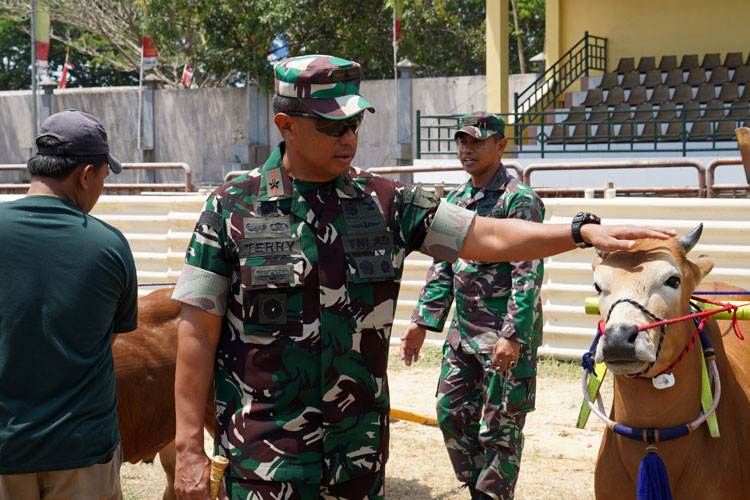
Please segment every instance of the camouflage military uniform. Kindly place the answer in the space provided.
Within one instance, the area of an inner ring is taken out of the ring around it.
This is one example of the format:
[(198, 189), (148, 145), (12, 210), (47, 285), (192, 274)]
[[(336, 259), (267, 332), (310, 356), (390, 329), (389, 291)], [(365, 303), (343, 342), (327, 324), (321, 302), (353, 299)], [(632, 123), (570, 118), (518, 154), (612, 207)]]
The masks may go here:
[[(418, 187), (411, 187), (352, 168), (328, 183), (313, 183), (290, 179), (282, 162), (284, 143), (280, 144), (264, 165), (217, 189), (207, 201), (190, 244), (174, 298), (224, 317), (215, 364), (215, 388), (217, 411), (217, 451), (230, 459), (227, 486), (232, 498), (272, 498), (251, 485), (258, 481), (329, 485), (354, 480), (368, 474), (382, 473), (388, 456), (389, 399), (386, 372), (389, 341), (405, 255), (418, 248), (440, 259), (455, 260), (475, 214), (443, 202)], [(382, 476), (377, 489), (369, 498), (382, 498)]]
[[(523, 443), (522, 430), (527, 412), (533, 410), (535, 397), (536, 353), (542, 339), (542, 314), (539, 294), (543, 273), (542, 260), (504, 263), (483, 263), (459, 259), (456, 263), (437, 262), (431, 267), (412, 320), (432, 330), (442, 331), (455, 294), (455, 312), (443, 350), (444, 356), (439, 385), (437, 409), (439, 422), (454, 469), (459, 480), (472, 485), (494, 498), (511, 498), (519, 467)], [(501, 166), (486, 187), (475, 189), (469, 182), (452, 191), (446, 200), (474, 211), (479, 215), (497, 218), (516, 218), (540, 222), (544, 219), (544, 205), (532, 190), (514, 179)], [(509, 372), (495, 372), (490, 368), (494, 345), (500, 336), (515, 340), (521, 344), (518, 365)]]

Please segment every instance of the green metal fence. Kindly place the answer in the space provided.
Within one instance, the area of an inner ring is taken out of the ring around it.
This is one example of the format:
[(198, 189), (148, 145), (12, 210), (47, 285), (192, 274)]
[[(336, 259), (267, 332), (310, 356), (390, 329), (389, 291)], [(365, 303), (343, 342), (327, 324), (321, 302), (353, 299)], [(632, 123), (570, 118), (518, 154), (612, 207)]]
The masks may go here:
[[(535, 124), (524, 136), (507, 135), (513, 151), (538, 154), (542, 157), (550, 153), (576, 153), (587, 152), (606, 153), (655, 152), (678, 153), (685, 157), (691, 152), (710, 151), (738, 151), (734, 128), (750, 125), (750, 103), (736, 104), (731, 106), (696, 108), (655, 108), (649, 111), (634, 109), (632, 118), (622, 119), (623, 110), (553, 111), (528, 113)], [(446, 115), (422, 115), (418, 110), (416, 114), (417, 138), (417, 158), (456, 153), (456, 147), (453, 135), (458, 128), (458, 114)], [(511, 114), (500, 114), (507, 122), (515, 117)], [(505, 132), (512, 132), (518, 128), (508, 126)]]

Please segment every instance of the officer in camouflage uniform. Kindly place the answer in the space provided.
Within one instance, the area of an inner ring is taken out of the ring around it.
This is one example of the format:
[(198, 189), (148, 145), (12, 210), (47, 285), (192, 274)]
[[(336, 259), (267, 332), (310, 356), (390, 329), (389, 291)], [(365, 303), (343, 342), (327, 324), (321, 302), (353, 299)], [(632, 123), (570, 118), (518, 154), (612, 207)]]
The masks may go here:
[[(230, 460), (223, 484), (230, 499), (382, 499), (388, 450), (389, 400), (386, 370), (390, 335), (405, 255), (418, 248), (439, 260), (452, 261), (459, 257), (485, 261), (517, 259), (531, 250), (534, 259), (575, 248), (569, 227), (483, 218), (466, 209), (443, 202), (419, 188), (364, 172), (351, 166), (364, 111), (374, 109), (359, 93), (360, 65), (330, 56), (314, 55), (289, 58), (275, 65), (274, 121), (284, 138), (264, 164), (214, 191), (207, 200), (186, 253), (186, 261), (172, 298), (182, 302), (176, 373), (176, 493), (180, 499), (207, 499), (209, 460), (203, 450), (203, 414), (213, 376), (217, 417), (215, 451)], [(584, 230), (583, 235), (606, 251), (625, 247), (628, 238), (649, 236), (666, 237), (662, 232), (637, 228), (596, 226)]]
[[(410, 325), (402, 339), (406, 345), (413, 336), (420, 347), (427, 330), (442, 331), (455, 295), (456, 308), (443, 351), (444, 355), (438, 390), (437, 414), (448, 452), (458, 479), (469, 486), (473, 498), (512, 499), (520, 463), (523, 441), (522, 431), (527, 411), (534, 410), (536, 363), (536, 353), (542, 339), (542, 314), (539, 293), (543, 275), (543, 260), (486, 263), (460, 259), (454, 263), (436, 261), (430, 268)], [(522, 219), (537, 222), (544, 220), (544, 208), (541, 200), (532, 190), (509, 175), (500, 162), (506, 144), (503, 119), (489, 113), (479, 112), (461, 118), (460, 129), (455, 135), (458, 145), (458, 155), (471, 180), (451, 191), (446, 201), (487, 217)], [(491, 366), (494, 351), (501, 356), (503, 362), (496, 372)]]

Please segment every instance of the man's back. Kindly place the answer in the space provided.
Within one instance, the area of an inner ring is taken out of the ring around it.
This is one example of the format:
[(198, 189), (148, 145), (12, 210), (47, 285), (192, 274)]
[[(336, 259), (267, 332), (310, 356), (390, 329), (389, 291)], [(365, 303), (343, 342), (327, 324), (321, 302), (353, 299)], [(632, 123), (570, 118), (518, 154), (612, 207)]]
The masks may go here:
[(132, 255), (126, 241), (120, 232), (89, 215), (68, 201), (54, 196), (30, 196), (0, 205), (0, 273), (2, 280), (0, 287), (0, 473), (16, 473), (77, 468), (93, 464), (116, 446), (119, 441), (115, 411), (114, 372), (110, 346), (111, 334), (133, 330), (136, 326), (137, 285)]

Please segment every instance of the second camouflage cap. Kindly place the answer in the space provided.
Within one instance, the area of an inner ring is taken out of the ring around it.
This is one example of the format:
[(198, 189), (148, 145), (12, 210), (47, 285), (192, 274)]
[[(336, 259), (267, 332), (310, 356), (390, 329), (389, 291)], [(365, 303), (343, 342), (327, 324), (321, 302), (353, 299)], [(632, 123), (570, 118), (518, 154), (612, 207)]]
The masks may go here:
[(274, 68), (275, 75), (274, 90), (277, 95), (295, 98), (317, 114), (330, 119), (345, 119), (367, 109), (374, 113), (374, 107), (359, 94), (361, 76), (360, 65), (355, 62), (327, 55), (309, 55), (285, 59), (276, 64)]
[(493, 114), (481, 111), (470, 114), (464, 115), (459, 118), (459, 129), (454, 135), (454, 139), (457, 139), (460, 133), (465, 133), (477, 139), (485, 139), (499, 132), (504, 138), (505, 123), (503, 119)]

